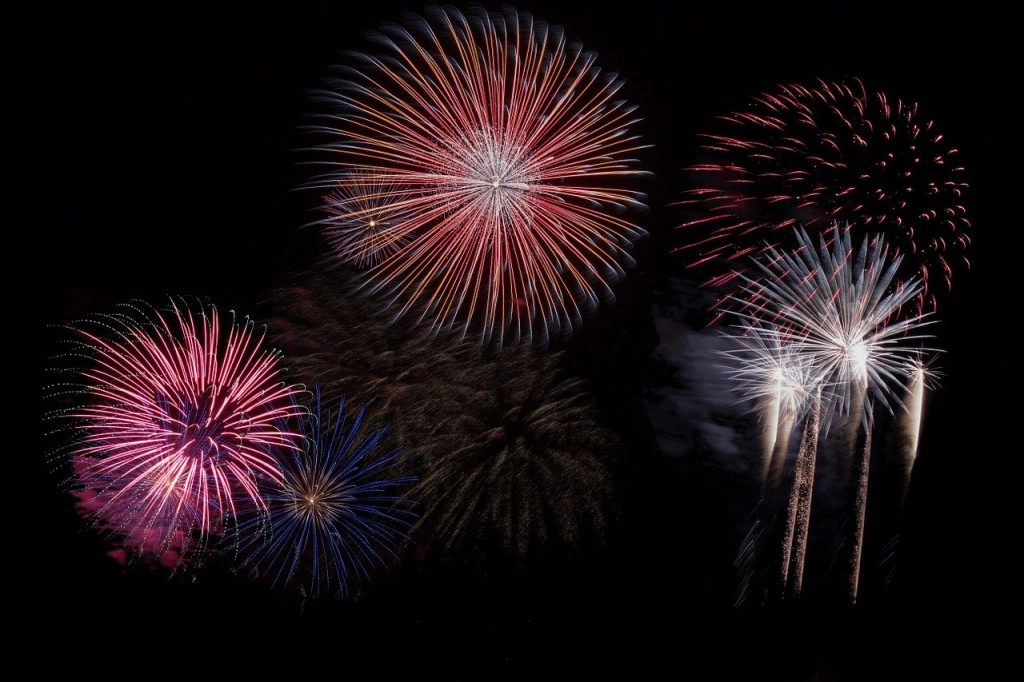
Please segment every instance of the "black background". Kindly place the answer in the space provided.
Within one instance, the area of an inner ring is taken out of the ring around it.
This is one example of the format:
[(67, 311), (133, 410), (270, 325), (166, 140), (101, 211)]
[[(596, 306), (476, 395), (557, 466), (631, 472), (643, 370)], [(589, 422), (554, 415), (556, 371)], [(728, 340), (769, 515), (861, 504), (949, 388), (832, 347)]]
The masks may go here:
[[(360, 602), (299, 609), (238, 581), (215, 577), (191, 583), (121, 568), (82, 525), (45, 466), (39, 413), (53, 325), (136, 297), (156, 301), (168, 294), (204, 295), (223, 307), (249, 311), (268, 289), (318, 258), (317, 234), (299, 227), (310, 219), (318, 197), (294, 189), (305, 177), (295, 150), (304, 143), (296, 129), (313, 106), (309, 96), (347, 49), (367, 48), (362, 32), (423, 6), (386, 1), (367, 3), (220, 4), (143, 9), (143, 3), (84, 6), (47, 2), (9, 23), (8, 138), (17, 154), (8, 165), (5, 263), (15, 312), (7, 316), (6, 333), (27, 347), (6, 354), (19, 383), (11, 388), (8, 518), (14, 636), (13, 679), (100, 678), (314, 680), (352, 677), (479, 679), (626, 674), (632, 680), (656, 676), (764, 680), (926, 679), (937, 673), (996, 674), (1009, 659), (1021, 606), (1017, 588), (1020, 303), (1014, 289), (1020, 258), (1019, 48), (1014, 36), (1022, 25), (1007, 3), (761, 3), (754, 9), (730, 3), (678, 4), (642, 0), (614, 5), (566, 2), (519, 4), (597, 52), (600, 66), (623, 75), (626, 95), (643, 118), (637, 129), (650, 144), (646, 238), (616, 301), (563, 346), (586, 374), (609, 421), (631, 445), (634, 457), (623, 524), (608, 552), (595, 556), (537, 556), (520, 568), (503, 561), (439, 567), (403, 566)], [(715, 119), (775, 84), (852, 77), (903, 100), (916, 101), (957, 146), (972, 189), (967, 205), (974, 225), (970, 270), (957, 272), (936, 333), (944, 350), (942, 387), (932, 399), (907, 513), (899, 581), (851, 609), (811, 602), (784, 609), (735, 608), (731, 601), (738, 533), (721, 485), (672, 471), (660, 457), (640, 406), (648, 356), (657, 342), (650, 316), (651, 292), (680, 266), (668, 254), (677, 218), (669, 206), (683, 188), (682, 168), (696, 153), (697, 136)]]

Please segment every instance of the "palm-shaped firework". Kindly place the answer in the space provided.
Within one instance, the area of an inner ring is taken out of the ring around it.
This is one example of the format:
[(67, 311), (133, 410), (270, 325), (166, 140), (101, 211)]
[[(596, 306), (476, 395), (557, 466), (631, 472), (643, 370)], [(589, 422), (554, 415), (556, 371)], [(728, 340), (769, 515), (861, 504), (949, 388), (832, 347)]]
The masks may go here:
[(143, 304), (124, 305), (114, 314), (98, 315), (71, 326), (70, 350), (64, 357), (75, 362), (69, 382), (52, 386), (53, 395), (71, 396), (75, 404), (52, 415), (68, 422), (74, 437), (58, 451), (61, 462), (69, 458), (80, 507), (101, 527), (120, 537), (126, 548), (134, 553), (159, 557), (182, 553), (197, 538), (203, 545), (209, 535), (224, 531), (245, 507), (264, 507), (261, 486), (267, 481), (281, 481), (282, 475), (273, 451), (298, 447), (300, 435), (288, 429), (288, 421), (300, 412), (293, 400), (302, 387), (284, 383), (278, 355), (264, 348), (262, 333), (251, 320), (225, 323), (214, 305), (191, 309), (186, 302), (172, 299), (166, 311)]
[[(329, 171), (310, 182), (312, 187), (328, 192), (326, 230), (338, 262), (366, 262), (368, 243), (380, 243), (377, 228), (366, 228), (366, 218), (380, 210), (390, 215), (383, 243), (395, 248), (371, 249), (374, 261), (366, 273), (365, 287), (384, 293), (398, 315), (414, 313), (434, 329), (456, 329), (497, 345), (522, 341), (543, 343), (568, 331), (612, 292), (610, 288), (631, 261), (628, 247), (645, 232), (626, 217), (626, 211), (643, 208), (643, 195), (631, 186), (640, 176), (634, 157), (644, 146), (630, 130), (635, 122), (633, 109), (620, 99), (621, 79), (600, 73), (594, 55), (566, 41), (561, 31), (512, 8), (495, 14), (477, 7), (465, 13), (453, 8), (433, 8), (424, 16), (409, 16), (404, 25), (387, 25), (372, 36), (378, 51), (354, 55), (354, 63), (322, 95), (325, 123), (312, 129), (325, 139), (315, 149)], [(358, 229), (369, 229), (373, 237), (359, 237)]]
[(415, 479), (391, 475), (397, 458), (397, 449), (385, 449), (386, 428), (363, 433), (364, 408), (353, 410), (341, 400), (335, 413), (324, 409), (317, 389), (312, 413), (303, 421), (307, 437), (302, 451), (282, 453), (283, 481), (266, 492), (268, 519), (258, 514), (243, 523), (237, 538), (241, 543), (242, 567), (280, 587), (298, 586), (302, 594), (314, 599), (324, 596), (350, 597), (353, 588), (370, 580), (371, 570), (382, 568), (397, 557), (397, 548), (415, 517), (412, 502), (399, 493)]
[[(902, 396), (920, 369), (923, 355), (934, 351), (921, 345), (921, 328), (930, 323), (925, 313), (899, 318), (900, 311), (920, 292), (920, 280), (899, 283), (895, 278), (901, 257), (891, 257), (885, 242), (879, 238), (862, 240), (858, 248), (853, 246), (849, 228), (835, 228), (816, 242), (803, 229), (796, 229), (794, 251), (782, 251), (770, 246), (756, 266), (760, 276), (744, 276), (744, 296), (734, 296), (739, 323), (738, 347), (727, 354), (744, 395), (752, 399), (770, 398), (764, 414), (788, 432), (791, 423), (778, 415), (798, 415), (794, 406), (809, 405), (811, 409), (803, 414), (803, 428), (788, 505), (781, 574), (796, 594), (800, 589), (818, 438), (827, 436), (834, 417), (843, 419), (847, 427), (841, 439), (848, 457), (857, 459), (854, 544), (850, 581), (851, 599), (856, 599), (863, 538), (874, 407), (905, 411)], [(784, 411), (778, 400), (781, 376), (788, 377), (790, 394), (803, 397)]]

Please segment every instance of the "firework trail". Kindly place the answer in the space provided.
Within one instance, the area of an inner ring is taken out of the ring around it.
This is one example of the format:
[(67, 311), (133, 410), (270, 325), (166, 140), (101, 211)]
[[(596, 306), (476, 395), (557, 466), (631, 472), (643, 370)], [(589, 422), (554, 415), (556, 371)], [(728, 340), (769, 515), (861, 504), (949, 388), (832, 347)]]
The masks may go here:
[(853, 223), (862, 234), (881, 237), (903, 258), (899, 280), (918, 279), (922, 286), (912, 302), (912, 314), (935, 310), (937, 291), (950, 289), (954, 266), (965, 265), (971, 225), (963, 200), (968, 187), (956, 153), (932, 122), (919, 116), (918, 105), (890, 99), (886, 94), (868, 90), (859, 79), (837, 82), (818, 81), (813, 87), (792, 83), (754, 97), (746, 109), (721, 117), (722, 133), (702, 136), (706, 160), (689, 168), (693, 181), (680, 203), (691, 216), (680, 225), (687, 241), (676, 250), (687, 254), (693, 269), (710, 272), (705, 285), (729, 293), (745, 263), (773, 248), (787, 250), (793, 247), (792, 228), (799, 225), (810, 231), (825, 230), (834, 222)]
[(901, 438), (899, 450), (899, 491), (901, 507), (905, 498), (910, 481), (913, 468), (916, 460), (923, 416), (925, 397), (927, 390), (932, 387), (937, 374), (926, 362), (920, 362), (911, 371), (904, 399), (905, 411), (900, 416), (899, 425)]
[(856, 492), (854, 504), (854, 536), (850, 570), (849, 597), (851, 604), (857, 601), (860, 582), (860, 574), (863, 551), (868, 497), (868, 489), (871, 455), (871, 441), (873, 430), (873, 423), (869, 416), (865, 428), (861, 456), (858, 461)]
[[(752, 329), (774, 326), (813, 369), (810, 374), (819, 382), (821, 401), (815, 401), (815, 410), (820, 410), (820, 433), (827, 436), (834, 415), (845, 418), (848, 428), (843, 439), (846, 451), (854, 448), (860, 431), (867, 432), (859, 463), (862, 472), (868, 463), (874, 404), (885, 407), (895, 415), (894, 404), (905, 410), (899, 396), (923, 353), (933, 351), (916, 344), (927, 337), (918, 332), (929, 323), (926, 312), (898, 320), (897, 313), (920, 292), (921, 281), (895, 282), (900, 256), (890, 257), (885, 240), (864, 238), (855, 250), (848, 227), (841, 230), (837, 224), (829, 235), (821, 235), (817, 246), (804, 230), (796, 229), (796, 250), (785, 252), (770, 246), (762, 259), (755, 261), (761, 277), (743, 276), (745, 297), (734, 297), (736, 312)], [(812, 486), (813, 480), (802, 480), (811, 467), (797, 465), (796, 502), (791, 498), (789, 510), (799, 509), (799, 515), (787, 520), (785, 534), (794, 533), (792, 555), (801, 561), (805, 551), (798, 527), (809, 513), (810, 489), (800, 492), (802, 486)], [(867, 475), (858, 477), (855, 506), (856, 526), (854, 573), (859, 572), (859, 550), (862, 546)], [(749, 384), (754, 395), (764, 387), (764, 381)], [(808, 447), (806, 430), (801, 442), (801, 453)], [(855, 587), (850, 598), (856, 598)]]
[(63, 357), (86, 364), (74, 367), (72, 381), (50, 387), (53, 395), (72, 395), (79, 404), (51, 415), (69, 423), (73, 439), (59, 454), (69, 454), (81, 508), (101, 526), (123, 537), (129, 548), (142, 554), (180, 552), (183, 538), (220, 532), (245, 507), (263, 508), (262, 483), (280, 481), (282, 475), (271, 451), (296, 447), (298, 435), (280, 426), (299, 413), (292, 400), (302, 388), (281, 382), (278, 355), (263, 348), (262, 337), (251, 320), (223, 322), (214, 305), (193, 312), (184, 302), (172, 299), (168, 310), (161, 311), (147, 305), (123, 305), (119, 310), (72, 326), (71, 351)]
[(802, 434), (796, 461), (795, 475), (787, 508), (786, 543), (783, 554), (782, 572), (783, 590), (798, 598), (802, 589), (810, 520), (811, 504), (813, 492), (821, 411), (821, 397), (819, 393), (814, 399)]
[[(369, 177), (378, 189), (368, 193), (372, 204), (398, 212), (388, 223), (386, 241), (396, 248), (371, 250), (380, 259), (365, 271), (365, 288), (385, 293), (397, 316), (414, 314), (434, 331), (451, 328), (497, 346), (520, 342), (543, 342), (569, 332), (604, 299), (612, 300), (611, 286), (632, 262), (629, 247), (646, 233), (626, 216), (631, 211), (645, 208), (643, 194), (631, 187), (643, 175), (634, 156), (645, 148), (631, 131), (635, 109), (618, 97), (623, 83), (616, 75), (602, 75), (594, 55), (566, 42), (561, 30), (512, 9), (493, 14), (476, 7), (465, 14), (453, 8), (432, 8), (425, 17), (410, 16), (405, 25), (385, 25), (373, 38), (380, 52), (354, 55), (356, 64), (321, 94), (325, 123), (310, 130), (325, 139), (314, 151), (328, 170), (309, 183), (313, 189), (366, 197)], [(328, 230), (339, 262), (365, 259), (365, 240), (352, 236), (351, 226), (365, 219), (366, 209), (329, 200)]]
[(397, 547), (415, 518), (411, 501), (396, 492), (415, 482), (415, 478), (391, 476), (398, 456), (397, 450), (382, 451), (386, 430), (382, 428), (363, 435), (365, 406), (350, 416), (342, 399), (335, 414), (323, 409), (318, 389), (312, 414), (305, 420), (306, 446), (302, 451), (284, 453), (281, 463), (284, 476), (280, 486), (267, 493), (269, 524), (260, 515), (248, 520), (239, 529), (241, 565), (257, 575), (266, 575), (274, 587), (299, 584), (302, 595), (314, 599), (328, 595), (349, 598), (355, 585), (368, 583), (372, 569), (384, 567), (398, 556)]

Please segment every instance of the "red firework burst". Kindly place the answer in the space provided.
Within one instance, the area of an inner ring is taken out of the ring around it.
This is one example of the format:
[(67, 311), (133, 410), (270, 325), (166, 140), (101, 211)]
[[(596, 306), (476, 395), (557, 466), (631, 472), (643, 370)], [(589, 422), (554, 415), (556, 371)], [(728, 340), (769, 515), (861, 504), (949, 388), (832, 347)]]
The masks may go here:
[[(394, 251), (373, 250), (380, 259), (366, 273), (366, 287), (386, 292), (401, 316), (416, 308), (421, 320), (429, 319), (432, 328), (478, 329), (482, 342), (546, 341), (580, 323), (584, 313), (611, 296), (611, 284), (625, 274), (631, 244), (645, 233), (626, 217), (628, 211), (643, 208), (643, 194), (628, 186), (642, 174), (633, 155), (645, 147), (631, 131), (634, 109), (618, 98), (622, 80), (600, 74), (593, 54), (567, 44), (561, 31), (511, 9), (498, 13), (435, 8), (425, 17), (411, 18), (405, 26), (387, 25), (376, 36), (381, 54), (358, 54), (359, 65), (322, 95), (329, 108), (326, 125), (314, 129), (330, 140), (319, 147), (332, 171), (314, 180), (312, 186), (346, 194), (364, 195), (368, 177), (378, 184), (373, 203), (396, 212), (387, 232)], [(365, 209), (329, 201), (330, 224), (350, 226), (361, 222)], [(353, 262), (366, 252), (346, 226), (346, 239), (331, 239), (338, 261)]]
[(223, 324), (216, 308), (210, 305), (197, 314), (173, 299), (169, 311), (133, 306), (74, 327), (76, 355), (87, 359), (87, 367), (75, 370), (84, 400), (63, 415), (72, 418), (76, 435), (71, 455), (81, 509), (104, 528), (120, 536), (128, 550), (160, 558), (185, 549), (191, 535), (203, 538), (224, 528), (225, 521), (237, 515), (240, 506), (265, 507), (260, 489), (261, 481), (279, 482), (282, 476), (273, 449), (296, 447), (301, 436), (283, 427), (300, 409), (294, 398), (302, 389), (279, 381), (277, 354), (263, 350), (253, 322)]
[(689, 167), (693, 182), (680, 203), (689, 213), (682, 225), (687, 242), (676, 249), (693, 255), (690, 268), (711, 270), (706, 284), (717, 289), (730, 285), (749, 261), (773, 248), (788, 248), (795, 226), (822, 232), (834, 224), (850, 223), (855, 229), (883, 236), (903, 258), (901, 282), (917, 276), (924, 284), (914, 312), (935, 311), (937, 290), (949, 290), (954, 266), (965, 265), (971, 225), (963, 201), (967, 188), (963, 168), (956, 163), (957, 152), (929, 120), (921, 120), (917, 107), (866, 89), (859, 79), (842, 82), (818, 81), (814, 88), (792, 83), (755, 97), (746, 110), (722, 116), (723, 133), (703, 136), (706, 161)]

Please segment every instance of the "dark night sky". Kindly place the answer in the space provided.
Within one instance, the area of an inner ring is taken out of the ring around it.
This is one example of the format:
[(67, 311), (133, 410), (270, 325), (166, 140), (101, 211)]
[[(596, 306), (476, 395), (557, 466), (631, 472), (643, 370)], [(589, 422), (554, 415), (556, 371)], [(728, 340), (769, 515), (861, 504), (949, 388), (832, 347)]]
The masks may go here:
[[(276, 9), (223, 4), (210, 8), (143, 10), (144, 3), (116, 3), (103, 10), (47, 1), (8, 25), (14, 91), (6, 99), (15, 154), (5, 230), (10, 299), (26, 309), (8, 317), (8, 329), (29, 343), (7, 361), (22, 382), (8, 397), (30, 407), (13, 425), (14, 503), (8, 514), (14, 571), (15, 680), (44, 679), (44, 673), (117, 677), (218, 679), (238, 671), (256, 679), (303, 680), (372, 673), (379, 678), (520, 678), (558, 669), (582, 676), (621, 666), (643, 679), (657, 671), (700, 679), (917, 679), (954, 668), (991, 674), (1009, 657), (1010, 627), (1021, 615), (1016, 570), (1019, 427), (1019, 297), (1009, 295), (1021, 252), (1019, 206), (1019, 45), (1010, 38), (1022, 24), (1005, 3), (784, 3), (694, 5), (638, 0), (615, 6), (565, 1), (518, 4), (597, 52), (600, 66), (625, 78), (624, 95), (638, 107), (653, 173), (637, 267), (621, 285), (617, 302), (564, 346), (589, 374), (604, 410), (639, 454), (623, 539), (605, 556), (517, 569), (504, 565), (400, 573), (364, 604), (328, 606), (305, 614), (230, 579), (183, 583), (123, 572), (81, 526), (43, 465), (39, 394), (52, 338), (45, 327), (131, 299), (195, 294), (246, 312), (288, 273), (311, 265), (320, 247), (314, 232), (299, 229), (313, 214), (317, 197), (293, 189), (302, 180), (297, 127), (313, 105), (308, 96), (346, 49), (366, 48), (363, 31), (423, 6), (386, 0), (366, 3), (287, 3)], [(957, 272), (953, 291), (940, 308), (943, 384), (932, 399), (908, 510), (903, 580), (855, 611), (811, 603), (791, 610), (736, 610), (729, 605), (736, 526), (726, 515), (728, 487), (666, 474), (637, 404), (651, 343), (650, 292), (679, 265), (666, 255), (677, 218), (669, 206), (683, 187), (682, 167), (695, 156), (697, 137), (714, 119), (778, 83), (849, 77), (913, 102), (956, 143), (972, 187), (968, 207), (974, 225), (971, 270)]]

